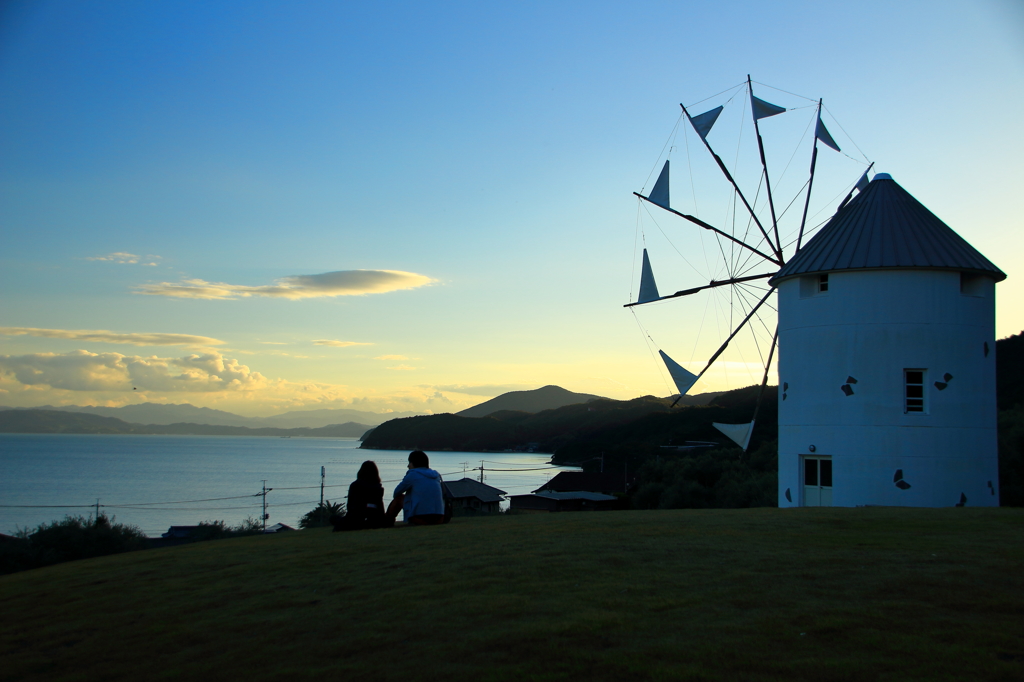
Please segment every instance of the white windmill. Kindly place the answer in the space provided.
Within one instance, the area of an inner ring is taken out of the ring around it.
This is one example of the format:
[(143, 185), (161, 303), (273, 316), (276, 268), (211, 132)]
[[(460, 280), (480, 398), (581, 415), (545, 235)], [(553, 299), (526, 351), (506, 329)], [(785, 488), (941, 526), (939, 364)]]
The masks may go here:
[[(959, 503), (998, 504), (994, 371), (994, 283), (1006, 276), (883, 173), (869, 184), (867, 159), (853, 177), (861, 178), (824, 201), (840, 208), (815, 226), (810, 209), (820, 142), (838, 153), (840, 148), (823, 124), (821, 100), (808, 100), (815, 107), (804, 136), (813, 128), (810, 174), (803, 180), (770, 177), (760, 121), (788, 110), (755, 97), (750, 77), (720, 105), (694, 117), (684, 105), (681, 112), (727, 182), (732, 199), (732, 211), (715, 224), (670, 203), (668, 159), (649, 194), (636, 193), (644, 211), (654, 206), (702, 228), (697, 233), (711, 235), (722, 258), (710, 271), (710, 283), (660, 295), (644, 240), (639, 295), (629, 308), (701, 293), (728, 299), (730, 324), (719, 347), (699, 372), (692, 372), (657, 349), (681, 397), (713, 366), (741, 332), (755, 340), (764, 367), (762, 392), (778, 345), (779, 358), (779, 506), (886, 504), (937, 506)], [(739, 166), (730, 169), (707, 139), (726, 106), (740, 101), (745, 119), (748, 100), (760, 164), (745, 195)], [(757, 408), (750, 423), (714, 425), (746, 450), (756, 422)]]
[(769, 282), (778, 288), (779, 322), (779, 506), (823, 506), (892, 505), (908, 506), (999, 505), (995, 351), (995, 284), (1007, 276), (884, 173), (878, 173), (864, 191), (843, 208)]

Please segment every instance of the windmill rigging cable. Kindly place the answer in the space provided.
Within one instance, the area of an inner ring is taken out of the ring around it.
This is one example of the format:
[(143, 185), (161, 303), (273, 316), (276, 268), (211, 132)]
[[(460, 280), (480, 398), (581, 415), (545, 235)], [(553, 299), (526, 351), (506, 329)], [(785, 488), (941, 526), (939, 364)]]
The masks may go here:
[(765, 87), (797, 97), (803, 99), (807, 100), (811, 102), (817, 103), (817, 99), (813, 99), (785, 90), (757, 81), (751, 81)]
[[(699, 101), (687, 106), (688, 109), (715, 98), (727, 92), (745, 87), (747, 83), (744, 81), (739, 84), (735, 85)], [(738, 93), (735, 93), (721, 106), (725, 107), (735, 98)]]
[(663, 367), (663, 363), (659, 362), (657, 357), (651, 348), (651, 344), (657, 345), (656, 343), (640, 322), (635, 310), (635, 308), (630, 308), (636, 323), (645, 341), (645, 345), (659, 370), (659, 376), (668, 389), (670, 394), (673, 392), (673, 388), (665, 378), (665, 373), (667, 370)]
[[(870, 159), (866, 155), (859, 147), (853, 139), (830, 110), (822, 104), (822, 108), (828, 113), (830, 117), (843, 132), (858, 151), (862, 154), (863, 160), (866, 163), (870, 163)], [(860, 163), (860, 159), (855, 159), (846, 155), (851, 159)]]
[(646, 179), (641, 191), (642, 194), (646, 189), (647, 183), (649, 183), (651, 178), (657, 170), (661, 161), (665, 156), (665, 150), (669, 148), (669, 155), (671, 155), (670, 145), (674, 140), (677, 131), (684, 114), (681, 112), (674, 126), (662, 148), (658, 158)]

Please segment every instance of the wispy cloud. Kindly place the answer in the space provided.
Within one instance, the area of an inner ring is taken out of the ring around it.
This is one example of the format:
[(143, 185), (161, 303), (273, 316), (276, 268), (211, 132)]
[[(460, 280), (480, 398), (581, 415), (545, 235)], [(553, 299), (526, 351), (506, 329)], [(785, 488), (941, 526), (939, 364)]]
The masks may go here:
[(141, 346), (209, 346), (220, 345), (226, 342), (210, 337), (184, 334), (164, 333), (118, 333), (105, 330), (73, 330), (13, 327), (0, 327), (0, 335), (13, 336), (27, 336), (132, 345)]
[(119, 264), (141, 264), (147, 266), (157, 266), (162, 259), (160, 256), (150, 255), (142, 256), (126, 252), (112, 252), (112, 253), (100, 256), (87, 257), (86, 260), (111, 262)]
[(532, 390), (537, 385), (525, 384), (483, 385), (460, 385), (450, 385), (436, 386), (430, 387), (437, 390), (448, 392), (489, 397), (494, 397), (512, 391), (517, 391)]
[(410, 371), (418, 368), (406, 365), (398, 365), (396, 366), (387, 367), (386, 369), (391, 370), (406, 371)]
[(345, 341), (337, 340), (321, 339), (319, 340), (314, 340), (311, 342), (315, 345), (337, 347), (365, 346), (374, 344), (370, 342), (363, 342)]
[(28, 386), (42, 386), (75, 391), (132, 391), (193, 392), (246, 391), (264, 388), (268, 382), (260, 373), (250, 371), (248, 366), (239, 364), (237, 360), (225, 358), (215, 351), (175, 358), (128, 356), (117, 353), (93, 353), (83, 350), (63, 354), (41, 353), (16, 356), (0, 355), (0, 374), (12, 375), (20, 384)]
[(409, 358), (403, 355), (380, 355), (382, 356), (377, 356), (373, 359), (380, 360), (408, 360)]
[(409, 272), (388, 270), (350, 270), (311, 275), (292, 276), (276, 280), (274, 284), (254, 286), (211, 282), (200, 279), (191, 279), (176, 283), (166, 282), (137, 286), (137, 293), (183, 298), (223, 300), (256, 296), (278, 298), (297, 299), (383, 293), (420, 287), (437, 281), (427, 276)]

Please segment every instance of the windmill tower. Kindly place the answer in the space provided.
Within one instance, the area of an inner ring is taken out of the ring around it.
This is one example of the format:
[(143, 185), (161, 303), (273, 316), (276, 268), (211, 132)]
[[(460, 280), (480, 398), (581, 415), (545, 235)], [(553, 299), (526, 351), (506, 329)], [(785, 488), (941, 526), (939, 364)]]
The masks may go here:
[(995, 349), (995, 284), (1007, 276), (888, 176), (880, 173), (781, 268), (768, 282), (778, 290), (779, 399), (779, 507), (880, 505), (935, 507), (959, 505), (999, 506)]

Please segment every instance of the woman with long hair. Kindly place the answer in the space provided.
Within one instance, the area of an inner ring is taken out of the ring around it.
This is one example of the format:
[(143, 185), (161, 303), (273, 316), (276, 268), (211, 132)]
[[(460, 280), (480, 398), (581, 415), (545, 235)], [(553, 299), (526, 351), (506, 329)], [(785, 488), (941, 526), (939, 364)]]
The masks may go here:
[(356, 480), (350, 485), (347, 503), (347, 514), (343, 517), (333, 517), (331, 521), (335, 532), (346, 530), (354, 530), (385, 527), (386, 523), (383, 496), (384, 491), (377, 466), (373, 461), (365, 461), (358, 471)]

